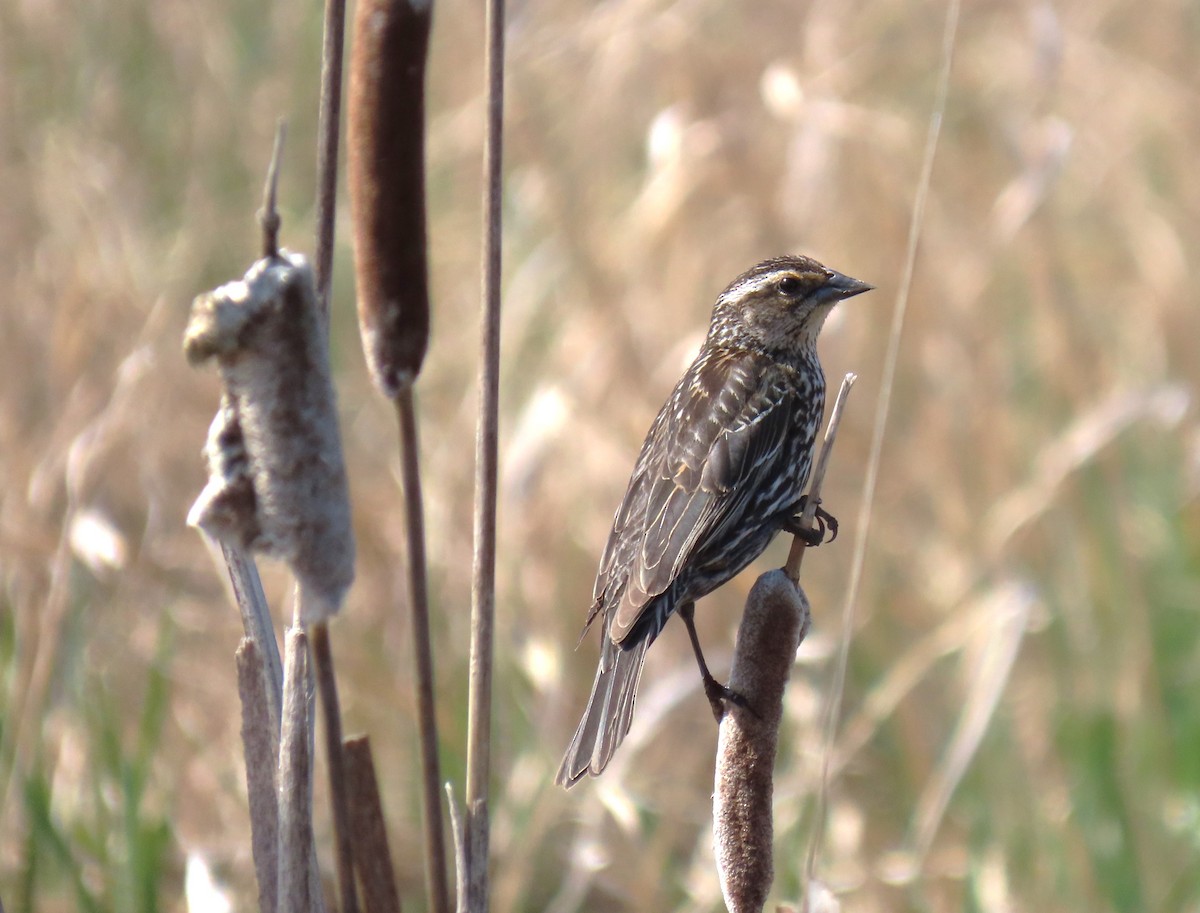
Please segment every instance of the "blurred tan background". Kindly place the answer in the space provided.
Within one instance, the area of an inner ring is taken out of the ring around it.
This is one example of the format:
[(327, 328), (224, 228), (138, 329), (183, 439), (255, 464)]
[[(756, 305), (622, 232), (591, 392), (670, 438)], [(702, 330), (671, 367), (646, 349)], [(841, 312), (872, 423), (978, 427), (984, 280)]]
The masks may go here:
[[(1200, 250), (1200, 11), (1182, 0), (966, 3), (958, 26), (949, 94), (902, 341), (854, 625), (842, 719), (829, 753), (820, 734), (860, 518), (871, 431), (941, 56), (945, 5), (932, 2), (760, 3), (533, 0), (512, 5), (509, 30), (493, 908), (497, 911), (721, 910), (709, 843), (714, 730), (681, 627), (669, 626), (650, 656), (634, 731), (606, 776), (566, 794), (550, 783), (594, 673), (595, 639), (574, 650), (606, 532), (646, 426), (702, 338), (712, 300), (730, 278), (763, 256), (802, 251), (879, 286), (831, 319), (820, 346), (831, 385), (850, 369), (859, 375), (825, 493), (843, 534), (804, 563), (815, 623), (791, 683), (777, 780), (777, 900), (799, 900), (823, 763), (834, 777), (815, 875), (847, 911), (1200, 911), (1200, 479), (1198, 273)], [(311, 253), (320, 12), (315, 4), (12, 0), (0, 6), (0, 890), (6, 910), (184, 910), (184, 868), (201, 860), (240, 910), (253, 898), (232, 655), (241, 630), (206, 548), (183, 519), (204, 478), (199, 450), (218, 395), (215, 377), (187, 369), (179, 345), (192, 296), (243, 273), (259, 249), (254, 219), (277, 116), (291, 126), (281, 185), (284, 244)], [(482, 20), (478, 5), (446, 0), (435, 9), (428, 147), (435, 335), (419, 387), (444, 774), (461, 789), (465, 737), (480, 207)], [(334, 635), (348, 729), (369, 731), (376, 746), (406, 910), (423, 908), (408, 621), (397, 596), (402, 542), (393, 417), (367, 384), (355, 326), (347, 208), (341, 207), (332, 337), (359, 546), (358, 580)], [(700, 633), (723, 675), (741, 603), (756, 573), (783, 562), (781, 541), (751, 570), (699, 606)], [(281, 619), (288, 583), (278, 567), (263, 568)]]

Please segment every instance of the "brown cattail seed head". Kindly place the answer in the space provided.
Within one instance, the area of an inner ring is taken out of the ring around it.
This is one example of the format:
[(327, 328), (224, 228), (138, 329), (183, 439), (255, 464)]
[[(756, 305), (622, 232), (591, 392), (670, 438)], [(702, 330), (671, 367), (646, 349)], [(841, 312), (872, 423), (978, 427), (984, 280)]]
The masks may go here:
[(429, 331), (424, 172), (424, 79), (431, 14), (429, 0), (360, 0), (356, 7), (348, 99), (348, 172), (353, 222), (359, 322), (365, 353), (373, 380), (384, 395), (392, 397), (415, 380), (426, 353)]
[(750, 592), (737, 637), (729, 687), (744, 698), (748, 707), (731, 706), (720, 724), (714, 796), (714, 849), (723, 896), (730, 912), (762, 911), (773, 879), (773, 776), (784, 690), (795, 653), (808, 628), (810, 614), (806, 596), (780, 569), (762, 575)]

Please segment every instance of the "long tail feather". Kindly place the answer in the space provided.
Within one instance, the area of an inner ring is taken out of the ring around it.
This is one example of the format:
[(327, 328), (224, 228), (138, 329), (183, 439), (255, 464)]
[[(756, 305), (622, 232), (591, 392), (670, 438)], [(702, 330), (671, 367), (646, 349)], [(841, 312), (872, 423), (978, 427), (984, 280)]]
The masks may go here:
[(637, 689), (640, 679), (646, 651), (651, 639), (647, 638), (627, 650), (617, 647), (606, 634), (603, 639), (601, 660), (586, 709), (564, 757), (555, 782), (568, 789), (586, 775), (596, 776), (603, 771), (630, 728)]

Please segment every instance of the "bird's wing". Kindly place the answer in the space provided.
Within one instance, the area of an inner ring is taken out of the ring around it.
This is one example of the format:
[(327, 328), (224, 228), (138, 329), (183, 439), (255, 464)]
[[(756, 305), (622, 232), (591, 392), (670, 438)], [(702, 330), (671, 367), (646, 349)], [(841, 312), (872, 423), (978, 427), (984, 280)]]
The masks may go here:
[(615, 592), (624, 576), (622, 569), (627, 568), (637, 547), (636, 539), (639, 531), (644, 529), (646, 510), (650, 492), (658, 476), (662, 448), (657, 444), (664, 436), (670, 413), (671, 400), (667, 401), (656, 417), (644, 441), (622, 501), (614, 516), (612, 528), (601, 559), (594, 589), (594, 612), (604, 604), (607, 597)]
[(778, 486), (791, 492), (793, 485), (767, 477), (789, 461), (772, 459), (788, 441), (796, 404), (785, 369), (755, 354), (710, 352), (700, 357), (679, 384), (653, 425), (618, 515), (606, 552), (608, 584), (623, 582), (620, 600), (611, 617), (609, 635), (618, 644), (636, 627), (651, 600), (669, 588), (689, 558), (739, 533), (739, 526), (762, 512), (747, 509), (747, 502)]

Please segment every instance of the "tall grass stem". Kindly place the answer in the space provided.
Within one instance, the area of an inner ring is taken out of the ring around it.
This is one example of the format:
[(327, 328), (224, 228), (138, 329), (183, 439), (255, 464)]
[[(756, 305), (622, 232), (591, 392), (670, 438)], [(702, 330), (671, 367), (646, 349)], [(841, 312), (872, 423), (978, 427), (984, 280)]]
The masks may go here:
[[(823, 841), (828, 805), (830, 763), (844, 689), (850, 641), (853, 633), (857, 597), (861, 583), (873, 505), (899, 350), (923, 224), (925, 209), (932, 181), (932, 172), (946, 109), (961, 5), (961, 0), (949, 0), (944, 24), (940, 69), (909, 226), (903, 271), (897, 295), (881, 379), (871, 443), (858, 519), (850, 575), (843, 607), (841, 634), (833, 681), (827, 697), (823, 715), (824, 744), (822, 754), (822, 770), (814, 832), (809, 843), (805, 875), (805, 883), (812, 883), (819, 849)], [(808, 912), (807, 891), (804, 909)]]
[(329, 313), (336, 214), (336, 197), (340, 127), (345, 20), (345, 0), (326, 0), (325, 5), (318, 127), (317, 181), (315, 272), (318, 306), (327, 321)]
[(468, 911), (480, 913), (488, 908), (488, 808), (490, 763), (495, 597), (495, 564), (502, 232), (502, 141), (504, 81), (504, 32), (505, 8), (503, 0), (487, 0), (485, 60), (487, 111), (484, 163), (484, 225), (482, 279), (483, 312), (482, 316), (474, 514), (474, 566), (473, 570), (465, 834), (464, 845)]
[(336, 678), (327, 622), (321, 621), (309, 626), (309, 638), (322, 713), (335, 835), (336, 861), (341, 902), (341, 913), (357, 913), (358, 905), (355, 885), (353, 844), (351, 839), (349, 802), (342, 739), (342, 726)]
[[(854, 373), (846, 373), (833, 406), (807, 495), (807, 501), (800, 519), (801, 528), (812, 529), (817, 509), (820, 503), (820, 495), (832, 450), (847, 398), (857, 377)], [(798, 585), (801, 564), (806, 547), (804, 540), (799, 535), (794, 537), (784, 569), (791, 582)]]
[(419, 448), (415, 405), (412, 386), (403, 386), (394, 397), (399, 430), (402, 485), (405, 507), (409, 588), (414, 652), (414, 683), (417, 698), (418, 724), (422, 770), (421, 780), (424, 823), (426, 878), (430, 909), (438, 913), (449, 913), (444, 830), (441, 809), (441, 777), (439, 765), (434, 690), (434, 675), (430, 636), (423, 499), (420, 479)]

